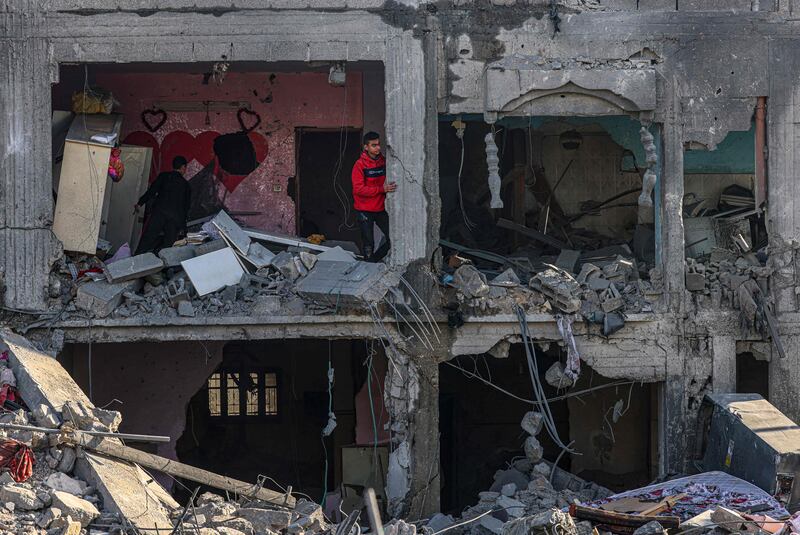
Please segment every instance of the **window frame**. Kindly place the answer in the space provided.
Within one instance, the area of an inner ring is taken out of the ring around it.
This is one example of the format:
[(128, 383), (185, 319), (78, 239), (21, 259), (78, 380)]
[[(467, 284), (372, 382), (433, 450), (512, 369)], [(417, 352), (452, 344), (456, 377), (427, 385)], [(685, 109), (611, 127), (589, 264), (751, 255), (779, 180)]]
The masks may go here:
[[(206, 381), (207, 403), (210, 418), (214, 420), (235, 420), (248, 419), (279, 420), (282, 416), (281, 375), (279, 370), (274, 368), (254, 366), (221, 366), (210, 375)], [(249, 391), (245, 387), (241, 378), (251, 374), (256, 374), (256, 392), (257, 414), (248, 414)], [(239, 399), (238, 408), (238, 414), (228, 414), (228, 395), (230, 390), (237, 390)], [(219, 414), (214, 414), (211, 405), (211, 396), (207, 393), (214, 388), (219, 390)], [(267, 389), (276, 391), (274, 396), (276, 408), (274, 413), (268, 413), (267, 408)], [(273, 375), (275, 379), (275, 386), (266, 386), (268, 375)], [(214, 376), (219, 376), (219, 386), (212, 387), (209, 383)], [(234, 373), (238, 380), (234, 379)]]

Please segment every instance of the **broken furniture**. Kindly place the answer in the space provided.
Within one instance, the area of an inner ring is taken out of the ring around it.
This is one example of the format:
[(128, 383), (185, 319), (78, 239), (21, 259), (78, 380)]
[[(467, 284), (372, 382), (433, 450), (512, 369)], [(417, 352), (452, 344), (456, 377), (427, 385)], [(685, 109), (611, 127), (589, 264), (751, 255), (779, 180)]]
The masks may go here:
[(705, 469), (722, 470), (756, 485), (771, 495), (776, 496), (787, 509), (795, 511), (800, 505), (800, 427), (758, 394), (707, 394), (701, 407), (698, 434), (702, 441), (700, 446)]
[[(112, 149), (119, 137), (123, 115), (94, 115), (80, 114), (75, 117), (66, 138), (53, 223), (53, 232), (62, 243), (66, 251), (95, 254), (103, 215), (102, 211), (108, 182), (108, 167)], [(98, 135), (104, 138), (99, 141)]]

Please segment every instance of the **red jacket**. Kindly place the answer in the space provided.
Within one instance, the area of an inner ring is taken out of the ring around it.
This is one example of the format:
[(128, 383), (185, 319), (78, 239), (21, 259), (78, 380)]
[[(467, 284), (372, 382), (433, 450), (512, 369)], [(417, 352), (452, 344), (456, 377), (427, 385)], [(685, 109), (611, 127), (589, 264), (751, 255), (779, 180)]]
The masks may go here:
[(373, 212), (379, 212), (384, 211), (386, 194), (384, 186), (386, 180), (385, 165), (385, 159), (382, 154), (376, 159), (372, 158), (364, 151), (354, 165), (351, 176), (355, 209), (360, 211)]

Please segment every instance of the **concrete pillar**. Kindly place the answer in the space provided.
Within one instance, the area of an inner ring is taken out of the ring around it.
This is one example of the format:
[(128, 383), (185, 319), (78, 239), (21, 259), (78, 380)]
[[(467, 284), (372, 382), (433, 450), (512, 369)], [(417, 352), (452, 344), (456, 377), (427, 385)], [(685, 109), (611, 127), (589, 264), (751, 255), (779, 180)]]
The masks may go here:
[[(684, 233), (682, 211), (682, 204), (684, 192), (684, 154), (682, 128), (676, 117), (670, 117), (663, 126), (664, 164), (660, 189), (662, 197), (661, 212), (662, 268), (664, 272), (664, 283), (668, 308), (673, 311), (681, 311), (685, 285), (685, 272)], [(678, 110), (674, 108), (673, 113), (677, 114)]]
[(767, 186), (768, 212), (767, 229), (769, 234), (770, 250), (769, 264), (774, 270), (770, 285), (777, 312), (794, 311), (797, 307), (794, 291), (796, 275), (793, 259), (792, 242), (800, 237), (800, 223), (795, 205), (800, 189), (797, 178), (796, 153), (796, 138), (800, 131), (796, 122), (794, 95), (800, 85), (797, 74), (800, 63), (797, 58), (800, 51), (800, 45), (793, 41), (779, 39), (770, 48), (770, 63), (776, 67), (769, 70), (770, 93), (767, 102), (768, 153), (767, 174)]
[(732, 336), (714, 336), (711, 338), (712, 364), (712, 383), (714, 393), (736, 393), (736, 339)]
[(391, 420), (391, 448), (387, 478), (387, 508), (390, 516), (414, 519), (428, 517), (439, 510), (439, 490), (440, 483), (439, 466), (438, 397), (438, 365), (433, 358), (425, 356), (410, 356), (395, 350), (390, 356), (391, 362), (386, 378), (385, 401)]
[(428, 204), (424, 188), (426, 151), (425, 143), (426, 121), (426, 98), (425, 67), (422, 41), (414, 37), (413, 31), (405, 31), (387, 39), (385, 69), (386, 119), (386, 137), (387, 177), (398, 184), (398, 191), (388, 195), (387, 209), (389, 213), (392, 245), (391, 263), (397, 267), (425, 257), (427, 248)]
[(684, 375), (686, 346), (676, 337), (666, 342), (664, 346), (671, 346), (666, 361), (666, 378), (662, 391), (661, 431), (659, 435), (661, 440), (662, 464), (662, 470), (665, 474), (682, 472), (685, 462), (686, 445), (685, 436), (688, 431), (687, 427), (686, 384)]
[[(780, 358), (774, 349), (769, 365), (769, 401), (796, 423), (800, 420), (800, 397), (798, 393), (800, 382), (800, 355), (799, 351), (788, 349), (786, 358)], [(800, 336), (793, 335), (791, 336), (784, 336), (782, 340), (786, 348), (796, 348), (800, 342)]]
[(55, 67), (51, 62), (48, 44), (45, 39), (34, 37), (41, 18), (32, 3), (22, 2), (10, 6), (11, 12), (0, 13), (0, 25), (5, 36), (0, 41), (0, 164), (0, 271), (0, 297), (4, 306), (16, 309), (36, 311), (46, 309), (48, 276), (52, 262), (59, 253), (60, 246), (50, 230), (53, 215), (50, 129), (51, 101), (51, 83), (54, 79)]

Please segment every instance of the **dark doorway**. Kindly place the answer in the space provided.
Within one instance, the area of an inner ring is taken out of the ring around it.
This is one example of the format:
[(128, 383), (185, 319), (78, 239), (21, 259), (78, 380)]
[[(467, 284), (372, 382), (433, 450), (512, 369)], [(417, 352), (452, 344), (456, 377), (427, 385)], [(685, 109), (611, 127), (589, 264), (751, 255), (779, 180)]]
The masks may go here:
[(769, 362), (756, 359), (753, 354), (749, 352), (736, 354), (736, 389), (737, 393), (754, 393), (759, 394), (765, 399), (769, 399)]
[(299, 127), (296, 131), (297, 175), (295, 198), (297, 210), (298, 231), (301, 236), (306, 237), (312, 234), (322, 234), (329, 240), (349, 241), (359, 244), (358, 229), (354, 218), (351, 179), (351, 169), (361, 153), (361, 131), (352, 129), (334, 130), (324, 130)]

